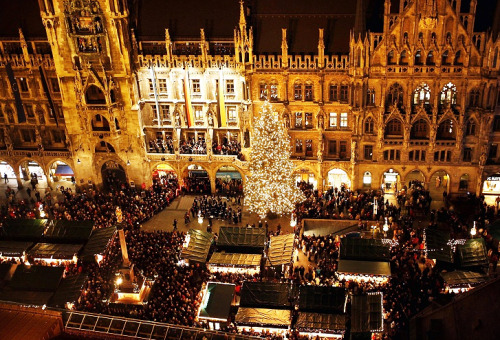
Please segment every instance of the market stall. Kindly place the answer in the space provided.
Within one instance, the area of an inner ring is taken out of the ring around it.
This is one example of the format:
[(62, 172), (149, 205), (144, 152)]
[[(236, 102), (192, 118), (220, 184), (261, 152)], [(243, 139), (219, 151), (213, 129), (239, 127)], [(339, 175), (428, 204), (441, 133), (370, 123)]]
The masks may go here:
[(487, 281), (489, 277), (485, 274), (476, 272), (468, 271), (457, 270), (452, 272), (443, 272), (440, 274), (445, 284), (443, 291), (445, 293), (461, 293), (469, 290)]
[(42, 243), (38, 243), (28, 252), (28, 256), (36, 261), (43, 261), (47, 263), (54, 263), (59, 264), (63, 262), (70, 261), (76, 263), (78, 259), (78, 254), (82, 248), (82, 244), (62, 244)]
[(291, 321), (291, 311), (289, 310), (262, 308), (252, 308), (240, 307), (235, 317), (235, 324), (240, 332), (248, 331), (251, 329), (255, 332), (267, 332), (275, 334), (285, 334), (290, 327)]
[(357, 295), (353, 295), (351, 298), (351, 333), (366, 333), (370, 334), (383, 332), (384, 327), (383, 316), (383, 292), (372, 292), (367, 294)]
[(49, 301), (48, 305), (52, 307), (59, 308), (73, 309), (75, 303), (79, 298), (86, 283), (87, 283), (88, 277), (86, 274), (81, 273), (79, 274), (73, 275), (63, 278), (60, 285), (53, 296)]
[(215, 252), (211, 257), (207, 266), (210, 272), (216, 272), (239, 273), (247, 274), (252, 275), (260, 273), (261, 262), (262, 260), (262, 255), (258, 254), (240, 254), (220, 252)]
[(198, 263), (206, 263), (207, 259), (213, 240), (213, 235), (210, 233), (202, 231), (195, 229), (190, 229), (187, 234), (183, 246), (181, 253), (181, 260), (185, 263), (197, 262)]
[(367, 281), (382, 284), (387, 282), (391, 275), (390, 262), (390, 246), (378, 239), (369, 239), (345, 237), (341, 239), (340, 253), (340, 257), (338, 265), (337, 275), (339, 280)]
[(255, 307), (278, 308), (282, 309), (285, 308), (291, 308), (290, 296), (292, 296), (292, 284), (271, 282), (255, 282), (245, 281), (242, 286), (241, 293), (240, 306), (245, 307)]
[(43, 234), (48, 223), (48, 219), (7, 219), (3, 221), (3, 225), (0, 229), (0, 235), (1, 239), (6, 240), (27, 241), (31, 241), (36, 242), (40, 240)]
[(267, 232), (266, 228), (231, 227), (220, 227), (217, 243), (217, 249), (236, 253), (261, 253), (264, 249), (267, 238)]
[(358, 231), (358, 226), (357, 221), (349, 220), (342, 220), (308, 219), (304, 219), (302, 232), (303, 236), (315, 236), (338, 235), (342, 235), (354, 231)]
[(345, 332), (345, 315), (347, 300), (347, 294), (345, 289), (340, 287), (320, 286), (305, 285), (299, 287), (298, 318), (295, 327), (302, 335), (312, 337), (319, 335), (320, 337), (341, 338)]
[(453, 250), (451, 244), (451, 237), (449, 232), (447, 232), (432, 228), (426, 228), (424, 231), (424, 236), (425, 250), (428, 258), (447, 263), (453, 263), (454, 259)]
[(203, 292), (203, 297), (198, 314), (198, 318), (199, 320), (208, 322), (209, 328), (212, 330), (219, 330), (221, 326), (225, 326), (227, 324), (230, 313), (231, 304), (232, 304), (235, 292), (236, 285), (224, 283), (208, 282)]
[(112, 241), (116, 232), (116, 226), (111, 227), (103, 228), (93, 230), (88, 241), (84, 247), (81, 256), (83, 260), (87, 261), (95, 259), (97, 263), (101, 262), (106, 251), (109, 245)]
[(91, 234), (94, 226), (94, 221), (80, 221), (58, 220), (50, 220), (45, 229), (43, 236), (45, 240), (53, 242), (70, 243), (84, 243), (89, 240)]
[(475, 238), (467, 240), (463, 245), (457, 245), (457, 250), (460, 266), (462, 268), (481, 267), (485, 267), (488, 265), (487, 252), (486, 246), (483, 238)]
[(0, 241), (0, 259), (5, 261), (9, 260), (22, 261), (24, 260), (24, 256), (26, 252), (33, 244), (33, 242), (13, 241)]

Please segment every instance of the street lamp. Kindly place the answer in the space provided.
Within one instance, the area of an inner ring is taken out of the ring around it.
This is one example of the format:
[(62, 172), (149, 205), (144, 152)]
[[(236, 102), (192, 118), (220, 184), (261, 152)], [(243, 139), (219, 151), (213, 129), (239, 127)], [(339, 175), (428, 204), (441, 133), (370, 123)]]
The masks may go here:
[(385, 222), (383, 226), (384, 235), (385, 239), (387, 236), (387, 232), (389, 229), (388, 221), (387, 220), (387, 216), (385, 219)]
[(203, 224), (203, 217), (201, 213), (201, 209), (198, 213), (198, 222), (199, 224)]
[(474, 224), (471, 230), (470, 231), (471, 236), (474, 238), (477, 233), (476, 226), (476, 221), (474, 221)]
[(297, 220), (295, 216), (296, 215), (292, 213), (290, 223), (290, 227), (294, 228), (297, 224)]

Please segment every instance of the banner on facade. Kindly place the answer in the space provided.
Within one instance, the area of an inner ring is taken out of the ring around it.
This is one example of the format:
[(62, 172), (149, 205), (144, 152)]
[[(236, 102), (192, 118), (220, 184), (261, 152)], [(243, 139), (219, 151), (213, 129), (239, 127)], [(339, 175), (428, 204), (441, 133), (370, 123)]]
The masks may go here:
[(6, 70), (10, 84), (11, 84), (12, 91), (14, 96), (17, 113), (18, 119), (18, 123), (22, 123), (26, 122), (26, 117), (20, 94), (18, 85), (16, 80), (10, 63), (8, 62), (6, 65)]
[(218, 113), (219, 117), (220, 127), (226, 127), (227, 125), (227, 119), (225, 107), (224, 88), (224, 79), (222, 70), (221, 69), (219, 74), (218, 89), (218, 97), (217, 95), (218, 103)]
[(45, 71), (41, 65), (39, 67), (39, 71), (41, 76), (42, 86), (46, 95), (48, 99), (49, 105), (49, 109), (51, 110), (51, 114), (50, 116), (54, 117), (56, 124), (57, 127), (58, 125), (58, 120), (57, 113), (55, 109), (48, 86), (46, 78)]
[(191, 103), (191, 96), (190, 91), (189, 76), (187, 68), (185, 69), (184, 86), (184, 92), (185, 106), (185, 110), (187, 118), (187, 123), (189, 128), (190, 127), (194, 126), (194, 120), (193, 111)]

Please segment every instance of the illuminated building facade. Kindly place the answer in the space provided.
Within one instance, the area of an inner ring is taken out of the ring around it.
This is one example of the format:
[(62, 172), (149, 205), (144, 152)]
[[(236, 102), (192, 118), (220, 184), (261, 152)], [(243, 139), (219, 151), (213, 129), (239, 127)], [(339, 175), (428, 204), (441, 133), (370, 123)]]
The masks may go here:
[[(108, 173), (128, 181), (150, 184), (153, 172), (173, 172), (182, 180), (192, 172), (206, 172), (214, 192), (216, 174), (220, 169), (247, 174), (253, 120), (265, 100), (270, 101), (283, 120), (291, 137), (293, 160), (297, 167), (294, 176), (312, 183), (320, 190), (344, 184), (354, 189), (384, 189), (391, 192), (414, 180), (422, 181), (435, 194), (481, 193), (500, 194), (499, 156), (500, 124), (498, 85), (498, 28), (480, 29), (492, 23), (476, 23), (477, 1), (422, 0), (418, 1), (358, 1), (342, 5), (319, 0), (316, 8), (285, 2), (279, 8), (255, 0), (238, 4), (234, 1), (220, 1), (220, 5), (199, 4), (195, 9), (189, 0), (184, 3), (111, 0), (39, 0), (37, 11), (43, 23), (42, 37), (15, 28), (15, 36), (0, 39), (0, 157), (4, 168), (12, 167), (13, 175), (21, 182), (28, 161), (39, 163), (45, 175), (53, 174), (62, 161), (73, 169), (78, 185), (101, 184)], [(366, 23), (379, 20), (379, 30), (366, 31)], [(231, 154), (220, 154), (220, 145), (232, 145)], [(371, 12), (378, 4), (383, 7), (380, 18)], [(203, 19), (215, 13), (216, 20)]]

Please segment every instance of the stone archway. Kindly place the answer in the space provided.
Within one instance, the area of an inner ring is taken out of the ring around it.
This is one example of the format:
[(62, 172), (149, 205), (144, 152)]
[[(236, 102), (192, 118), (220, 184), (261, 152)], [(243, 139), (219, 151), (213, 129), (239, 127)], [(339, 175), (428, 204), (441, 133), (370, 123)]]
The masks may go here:
[(412, 185), (425, 187), (425, 183), (426, 179), (425, 176), (421, 170), (417, 169), (414, 169), (407, 173), (405, 178), (405, 182), (408, 187), (411, 187)]
[(5, 173), (7, 176), (7, 181), (16, 180), (16, 174), (14, 169), (8, 162), (1, 160), (0, 161), (0, 179), (2, 179), (4, 183), (5, 181)]
[(163, 177), (172, 178), (178, 178), (177, 172), (173, 166), (168, 163), (164, 162), (163, 162), (156, 164), (153, 169), (152, 172), (153, 179), (159, 179)]
[(345, 170), (338, 168), (334, 168), (330, 170), (329, 170), (327, 174), (327, 187), (332, 188), (336, 188), (340, 190), (343, 187), (350, 189), (351, 185), (351, 181), (349, 176), (347, 172)]
[(450, 176), (446, 171), (442, 170), (438, 170), (433, 173), (430, 178), (429, 183), (429, 187), (428, 189), (433, 200), (434, 201), (443, 201), (443, 194), (446, 190), (447, 194), (450, 192), (450, 186), (451, 180)]
[(123, 166), (113, 160), (107, 160), (102, 164), (101, 168), (101, 172), (103, 187), (107, 190), (116, 189), (120, 189), (122, 185), (127, 185), (127, 177), (126, 172)]
[(196, 164), (190, 164), (183, 169), (182, 174), (183, 185), (182, 189), (189, 194), (211, 194), (211, 184), (210, 175), (206, 168), (200, 165)]
[(74, 186), (73, 179), (76, 183), (75, 175), (73, 169), (70, 165), (63, 161), (59, 160), (55, 160), (49, 165), (48, 170), (49, 177), (51, 178), (56, 188), (61, 186), (66, 187)]
[(312, 186), (312, 189), (318, 189), (318, 181), (319, 179), (316, 173), (309, 168), (307, 167), (299, 167), (294, 170), (292, 175), (294, 178), (296, 184), (299, 185), (305, 185)]

